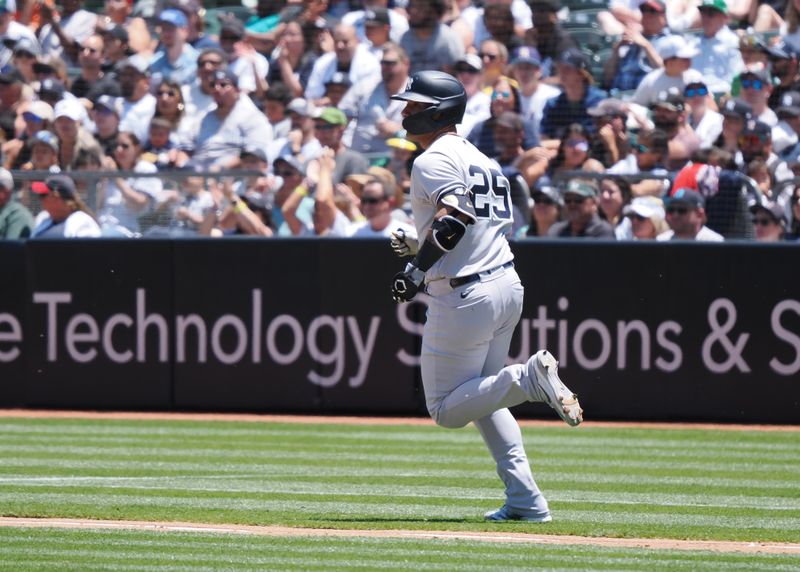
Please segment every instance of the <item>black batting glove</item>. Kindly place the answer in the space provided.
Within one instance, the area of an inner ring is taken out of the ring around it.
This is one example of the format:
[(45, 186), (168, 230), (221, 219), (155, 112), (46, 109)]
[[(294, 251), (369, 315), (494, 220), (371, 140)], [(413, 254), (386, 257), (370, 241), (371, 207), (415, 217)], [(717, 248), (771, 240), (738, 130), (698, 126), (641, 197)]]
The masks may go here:
[(393, 279), (391, 288), (392, 296), (395, 302), (400, 303), (408, 302), (414, 298), (419, 291), (425, 276), (424, 272), (409, 262), (404, 271), (396, 274)]

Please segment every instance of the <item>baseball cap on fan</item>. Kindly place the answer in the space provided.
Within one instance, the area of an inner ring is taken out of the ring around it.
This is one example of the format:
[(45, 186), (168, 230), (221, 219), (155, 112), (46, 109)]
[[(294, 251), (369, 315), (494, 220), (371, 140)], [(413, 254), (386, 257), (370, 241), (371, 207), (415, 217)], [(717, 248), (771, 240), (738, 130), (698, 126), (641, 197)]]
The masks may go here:
[(106, 94), (99, 96), (95, 104), (96, 109), (102, 108), (110, 111), (116, 114), (118, 117), (122, 115), (123, 102), (121, 97), (116, 97)]
[(174, 8), (168, 8), (161, 12), (158, 19), (159, 23), (164, 23), (169, 24), (178, 28), (184, 28), (188, 27), (188, 20), (184, 12)]
[(348, 121), (346, 116), (342, 111), (335, 107), (326, 107), (315, 112), (314, 117), (316, 119), (320, 119), (325, 122), (334, 125), (342, 126), (347, 125)]
[(674, 194), (667, 198), (666, 205), (668, 207), (678, 204), (683, 204), (694, 210), (705, 207), (705, 198), (698, 192), (692, 189), (686, 188), (677, 189)]
[(546, 204), (554, 204), (558, 206), (563, 206), (563, 199), (557, 188), (549, 185), (545, 185), (532, 191), (531, 196), (531, 201), (529, 201), (529, 206), (532, 206), (537, 203)]
[(698, 51), (693, 47), (687, 43), (685, 39), (679, 35), (672, 35), (664, 38), (657, 42), (658, 55), (664, 60), (675, 58), (684, 59), (690, 59), (697, 55)]
[(54, 119), (54, 111), (51, 105), (46, 102), (38, 99), (37, 101), (31, 102), (23, 114), (23, 118), (27, 114), (34, 116), (40, 120), (46, 120), (52, 122)]
[(75, 121), (82, 121), (86, 114), (86, 108), (76, 99), (62, 99), (54, 106), (54, 113), (55, 119), (62, 117), (67, 117)]
[(800, 92), (795, 91), (791, 91), (783, 94), (780, 99), (780, 104), (775, 111), (780, 119), (793, 118), (800, 117)]
[(738, 99), (728, 99), (720, 109), (720, 113), (725, 117), (745, 119), (751, 116), (752, 112), (752, 107), (747, 103)]
[(41, 130), (28, 139), (28, 146), (32, 149), (35, 145), (42, 144), (49, 146), (55, 153), (58, 153), (60, 147), (58, 138), (54, 133), (45, 130)]
[(597, 197), (598, 193), (597, 185), (595, 182), (587, 180), (570, 180), (564, 189), (562, 194), (565, 196), (571, 194), (580, 196), (586, 198)]
[(305, 175), (306, 171), (304, 166), (295, 156), (288, 154), (279, 157), (274, 160), (273, 165), (273, 170), (278, 171), (279, 164), (286, 164), (301, 175)]
[(31, 187), (32, 191), (36, 194), (41, 195), (46, 195), (55, 192), (63, 199), (74, 199), (77, 195), (77, 191), (73, 181), (67, 175), (55, 175), (47, 178), (44, 182), (34, 182)]
[(703, 12), (709, 12), (716, 11), (728, 15), (728, 8), (727, 3), (723, 0), (703, 0), (701, 4), (698, 6), (698, 10), (702, 13)]
[(529, 64), (537, 67), (541, 67), (541, 58), (540, 54), (536, 48), (529, 46), (520, 46), (513, 51), (510, 61), (510, 65), (523, 64)]
[(663, 201), (659, 198), (651, 196), (635, 197), (632, 202), (623, 209), (623, 215), (635, 214), (650, 219), (655, 217), (662, 220), (665, 219), (665, 211)]
[(577, 48), (569, 48), (560, 54), (557, 60), (557, 63), (571, 66), (581, 70), (587, 70), (589, 66), (588, 58)]
[(313, 115), (314, 109), (312, 105), (306, 100), (298, 97), (291, 100), (286, 108), (287, 112), (291, 112), (295, 113), (304, 117), (309, 117)]
[(238, 76), (231, 68), (228, 67), (221, 69), (214, 72), (214, 77), (215, 81), (225, 81), (230, 82), (233, 86), (238, 87), (239, 80)]
[(374, 7), (367, 7), (364, 12), (364, 22), (365, 26), (375, 25), (376, 26), (381, 26), (390, 24), (390, 16), (387, 8), (376, 6)]
[(653, 110), (657, 107), (662, 107), (674, 111), (683, 111), (685, 108), (685, 97), (681, 91), (676, 88), (670, 88), (670, 89), (659, 92), (655, 100), (650, 106)]
[(457, 72), (471, 72), (473, 73), (482, 71), (482, 60), (475, 54), (467, 53), (454, 62), (454, 70)]
[(341, 85), (349, 88), (352, 84), (350, 80), (349, 75), (343, 72), (336, 71), (332, 75), (328, 80), (324, 82), (324, 86), (333, 85)]
[(787, 221), (786, 211), (782, 206), (775, 202), (767, 201), (766, 202), (752, 205), (749, 209), (752, 214), (756, 214), (759, 212), (765, 212), (779, 224), (785, 225)]
[(10, 191), (14, 189), (14, 181), (11, 172), (4, 168), (0, 167), (0, 188)]

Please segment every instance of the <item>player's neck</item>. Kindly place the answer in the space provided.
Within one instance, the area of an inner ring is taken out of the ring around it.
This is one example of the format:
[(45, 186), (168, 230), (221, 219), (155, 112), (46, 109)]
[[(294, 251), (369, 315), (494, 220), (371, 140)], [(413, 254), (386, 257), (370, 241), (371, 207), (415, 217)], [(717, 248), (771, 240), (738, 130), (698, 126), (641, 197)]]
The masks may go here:
[(414, 135), (411, 140), (419, 145), (424, 149), (428, 148), (439, 138), (448, 134), (456, 134), (455, 126), (446, 126), (437, 131), (424, 134)]

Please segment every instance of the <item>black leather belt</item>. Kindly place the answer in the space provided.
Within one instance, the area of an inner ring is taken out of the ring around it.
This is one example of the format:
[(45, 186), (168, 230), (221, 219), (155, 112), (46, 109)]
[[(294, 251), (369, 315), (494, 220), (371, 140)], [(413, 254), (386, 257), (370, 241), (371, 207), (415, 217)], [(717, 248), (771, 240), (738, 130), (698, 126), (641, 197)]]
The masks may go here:
[(513, 260), (502, 265), (482, 272), (456, 278), (450, 279), (449, 284), (454, 289), (480, 280), (480, 275), (485, 273), (489, 275), (502, 269), (506, 269), (514, 266)]

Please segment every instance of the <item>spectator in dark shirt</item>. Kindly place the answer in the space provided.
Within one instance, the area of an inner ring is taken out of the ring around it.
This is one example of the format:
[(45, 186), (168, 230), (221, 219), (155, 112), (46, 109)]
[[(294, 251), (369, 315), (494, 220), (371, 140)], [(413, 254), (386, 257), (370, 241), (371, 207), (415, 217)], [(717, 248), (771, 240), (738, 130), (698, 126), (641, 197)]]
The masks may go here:
[(800, 185), (791, 190), (790, 199), (791, 216), (787, 217), (788, 221), (786, 239), (796, 241), (800, 240)]
[(315, 133), (321, 145), (332, 149), (335, 154), (335, 167), (333, 171), (334, 184), (342, 183), (349, 174), (366, 172), (369, 165), (364, 155), (345, 146), (342, 140), (348, 121), (344, 113), (339, 109), (332, 107), (327, 107), (315, 113)]
[(595, 133), (596, 127), (592, 117), (588, 115), (587, 109), (596, 106), (607, 94), (592, 85), (593, 80), (586, 57), (578, 49), (569, 49), (562, 53), (556, 66), (563, 91), (560, 95), (548, 101), (544, 108), (540, 131), (540, 135), (545, 146), (549, 148), (555, 148), (563, 130), (573, 123), (581, 123), (591, 135)]
[(735, 156), (739, 150), (739, 136), (744, 128), (746, 120), (750, 118), (752, 113), (752, 107), (745, 102), (737, 99), (728, 99), (720, 108), (720, 112), (723, 117), (722, 132), (714, 143), (714, 146), (724, 150)]
[(595, 181), (575, 179), (569, 182), (563, 192), (563, 213), (564, 220), (553, 224), (548, 231), (548, 236), (562, 238), (574, 238), (615, 239), (614, 229), (609, 223), (599, 218), (597, 205), (598, 189)]
[(561, 9), (561, 5), (555, 0), (531, 0), (529, 3), (532, 11), (533, 28), (529, 32), (534, 35), (535, 46), (542, 58), (542, 66), (545, 76), (550, 75), (553, 64), (565, 51), (578, 47), (568, 32), (563, 29), (559, 23), (557, 12)]
[[(490, 157), (498, 156), (494, 136), (494, 129), (497, 118), (505, 112), (509, 111), (519, 114), (521, 109), (520, 98), (517, 81), (506, 76), (500, 76), (494, 83), (492, 88), (489, 118), (476, 124), (466, 138), (483, 153)], [(529, 121), (525, 125), (525, 135), (523, 141), (523, 149), (529, 149), (537, 145), (538, 140)]]
[(120, 118), (122, 107), (122, 101), (121, 97), (113, 97), (108, 95), (104, 95), (99, 97), (91, 112), (91, 116), (95, 124), (95, 137), (103, 150), (105, 155), (112, 156), (115, 149), (116, 143), (116, 138), (119, 131)]
[(13, 200), (14, 186), (14, 182), (11, 173), (7, 170), (0, 167), (0, 240), (7, 239), (12, 239), (25, 238), (29, 237), (33, 228), (34, 219), (29, 210), (21, 204)]
[(107, 74), (103, 69), (104, 57), (104, 41), (102, 35), (92, 35), (84, 41), (78, 56), (78, 62), (80, 66), (80, 75), (71, 83), (70, 92), (77, 97), (84, 98), (94, 101), (102, 94), (119, 96), (120, 92), (119, 84), (113, 76)]
[(15, 138), (2, 144), (2, 149), (3, 166), (9, 169), (17, 169), (30, 160), (30, 148), (28, 144), (32, 137), (40, 131), (52, 129), (54, 114), (52, 107), (44, 101), (35, 101), (27, 103), (22, 114), (25, 125), (24, 130)]
[(767, 47), (767, 51), (769, 58), (774, 85), (768, 101), (770, 108), (775, 109), (781, 105), (782, 96), (788, 92), (800, 90), (800, 66), (798, 60), (798, 54), (792, 45), (781, 39), (777, 44)]
[(756, 240), (760, 242), (774, 242), (783, 241), (786, 228), (786, 212), (784, 208), (776, 203), (770, 202), (765, 203), (753, 205), (750, 209), (752, 216), (751, 221), (754, 227), (755, 235)]
[(604, 84), (611, 90), (629, 91), (635, 90), (646, 74), (661, 67), (663, 63), (654, 44), (660, 39), (670, 33), (667, 27), (666, 8), (663, 0), (646, 0), (638, 6), (641, 13), (641, 32), (627, 26), (620, 39), (614, 44), (611, 56), (604, 67)]
[(618, 99), (612, 98), (602, 99), (596, 106), (587, 109), (587, 113), (593, 118), (597, 130), (592, 149), (593, 156), (603, 164), (606, 168), (610, 167), (630, 153), (631, 147), (631, 138), (627, 130), (627, 124), (629, 109), (627, 104)]
[(800, 92), (786, 92), (780, 104), (776, 109), (779, 120), (779, 124), (773, 130), (773, 143), (777, 150), (779, 136), (783, 143), (783, 147), (779, 154), (780, 158), (791, 164), (800, 160)]

